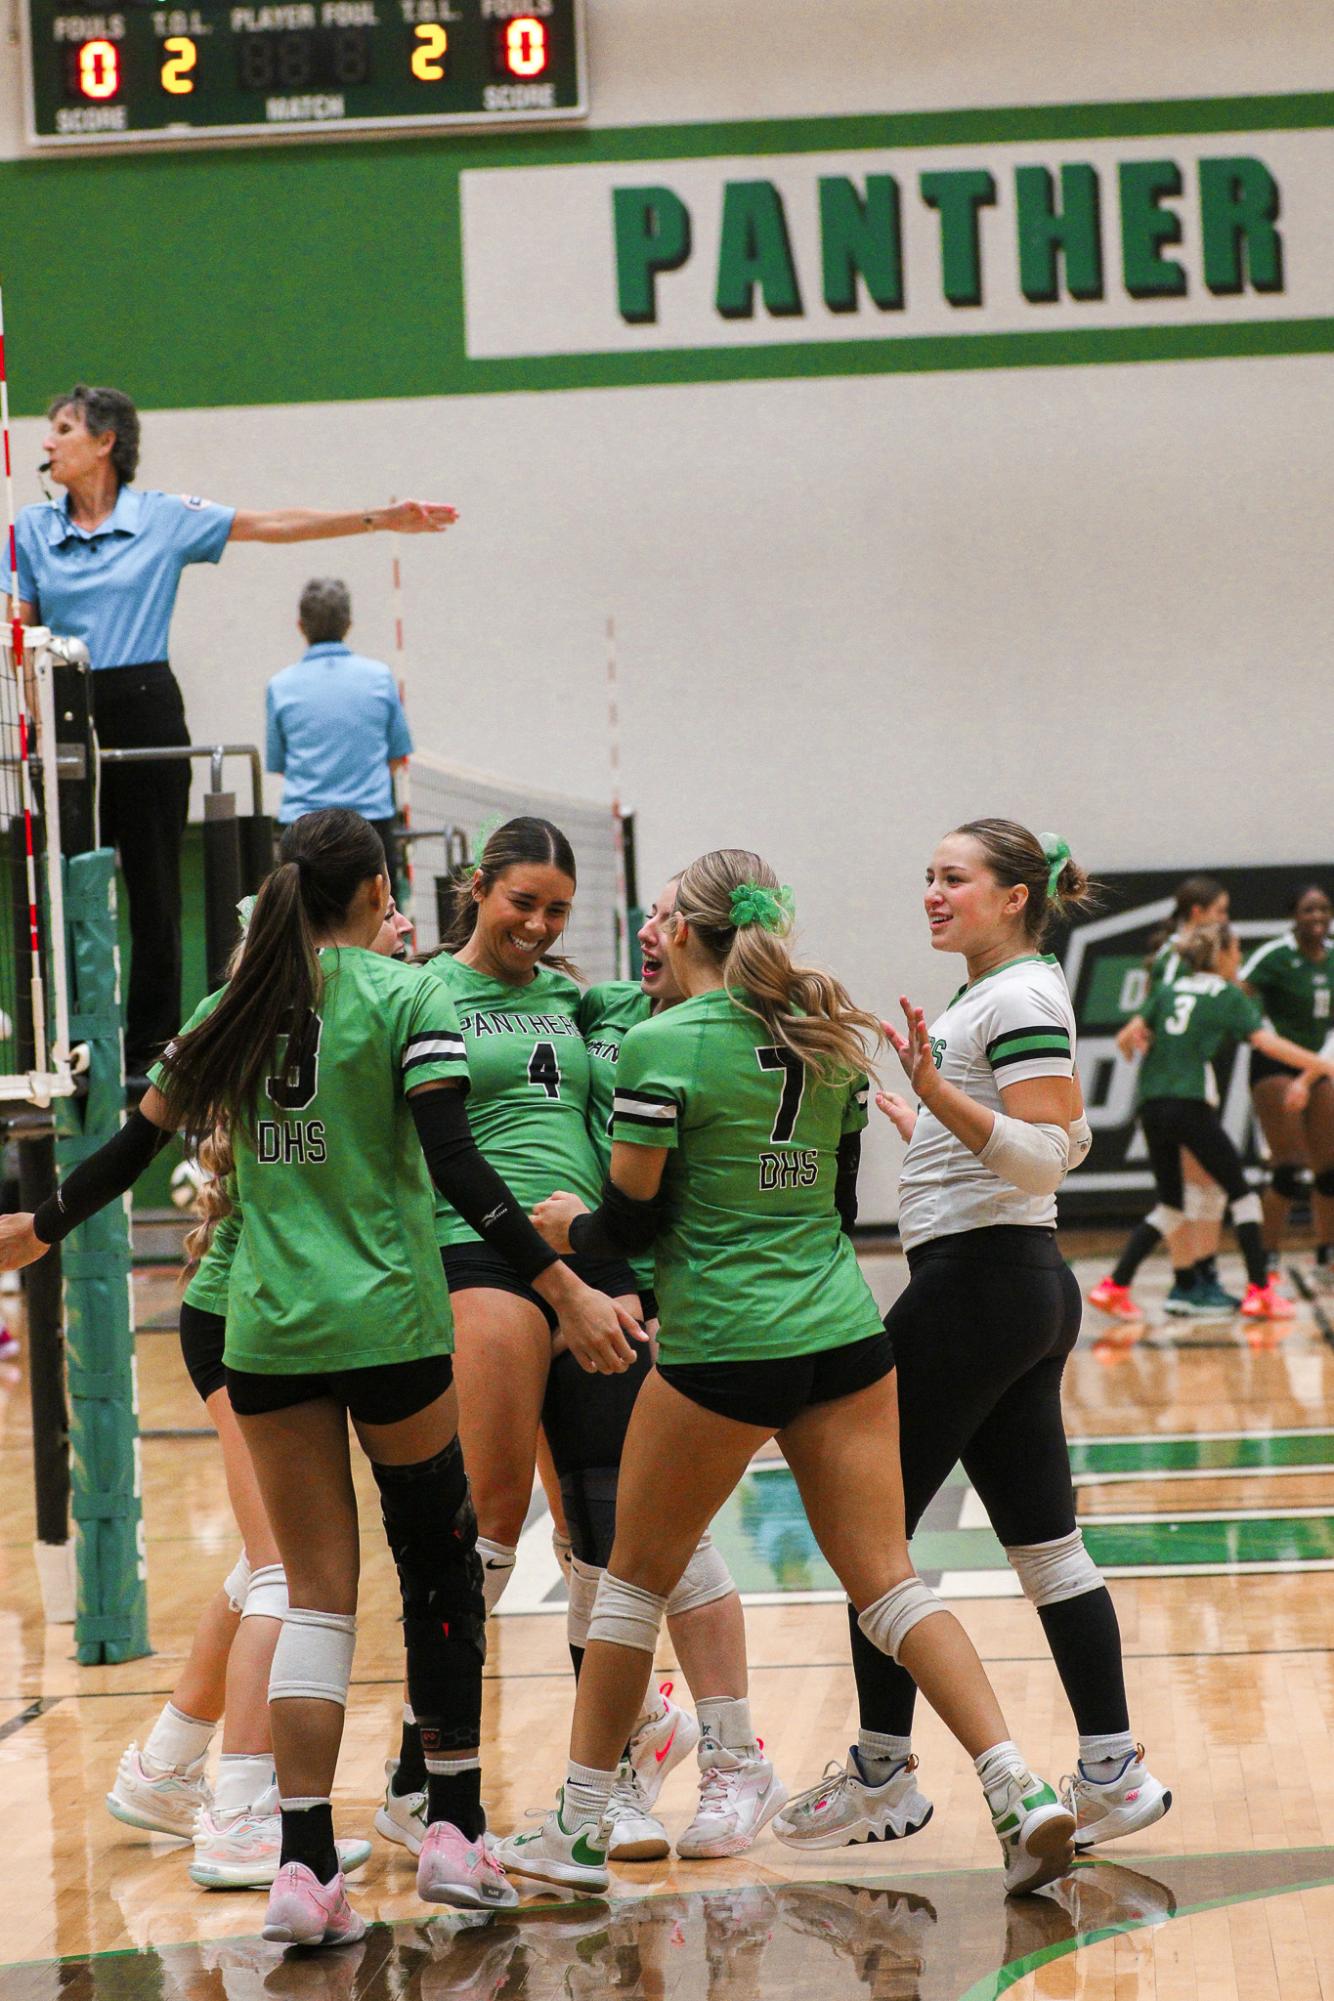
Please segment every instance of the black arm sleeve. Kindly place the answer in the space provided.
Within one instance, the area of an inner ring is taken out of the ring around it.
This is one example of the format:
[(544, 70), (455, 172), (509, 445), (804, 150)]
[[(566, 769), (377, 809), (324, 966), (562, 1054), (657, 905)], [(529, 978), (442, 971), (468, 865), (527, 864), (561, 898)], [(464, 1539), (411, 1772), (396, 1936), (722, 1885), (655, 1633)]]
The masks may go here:
[(861, 1150), (861, 1132), (843, 1134), (839, 1143), (835, 1187), (835, 1206), (840, 1218), (842, 1232), (850, 1235), (857, 1219), (858, 1210), (857, 1187)]
[(647, 1252), (665, 1225), (666, 1217), (661, 1198), (637, 1200), (619, 1190), (608, 1180), (605, 1184), (599, 1209), (576, 1216), (570, 1226), (570, 1246), (576, 1254), (606, 1259), (620, 1259), (639, 1256)]
[(136, 1108), (114, 1137), (74, 1169), (55, 1194), (45, 1199), (33, 1216), (33, 1232), (46, 1244), (61, 1242), (70, 1232), (128, 1190), (173, 1135), (150, 1122)]
[(455, 1087), (415, 1092), (408, 1100), (431, 1177), (443, 1196), (488, 1244), (504, 1255), (526, 1283), (556, 1262), (558, 1255), (541, 1238), (500, 1175), (483, 1159), (469, 1125), (464, 1093)]

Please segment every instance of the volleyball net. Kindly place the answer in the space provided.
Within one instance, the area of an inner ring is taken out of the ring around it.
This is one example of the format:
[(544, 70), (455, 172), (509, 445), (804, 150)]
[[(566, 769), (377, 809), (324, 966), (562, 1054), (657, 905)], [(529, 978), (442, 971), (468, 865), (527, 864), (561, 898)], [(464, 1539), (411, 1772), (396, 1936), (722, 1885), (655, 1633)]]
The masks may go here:
[(0, 649), (0, 923), (0, 1104), (42, 1107), (73, 1092), (59, 818), (54, 673), (61, 656), (49, 633), (41, 627), (27, 629), (20, 663), (8, 631)]

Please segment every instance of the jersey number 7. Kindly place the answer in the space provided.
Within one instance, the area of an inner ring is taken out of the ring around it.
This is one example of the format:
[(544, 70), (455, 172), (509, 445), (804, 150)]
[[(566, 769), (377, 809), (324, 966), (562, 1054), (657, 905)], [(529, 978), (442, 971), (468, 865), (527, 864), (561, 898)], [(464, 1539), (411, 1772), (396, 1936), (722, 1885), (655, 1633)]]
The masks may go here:
[(756, 1047), (757, 1062), (762, 1070), (783, 1072), (783, 1087), (778, 1110), (770, 1137), (772, 1143), (785, 1144), (791, 1142), (804, 1093), (806, 1067), (795, 1053), (782, 1046), (771, 1045)]

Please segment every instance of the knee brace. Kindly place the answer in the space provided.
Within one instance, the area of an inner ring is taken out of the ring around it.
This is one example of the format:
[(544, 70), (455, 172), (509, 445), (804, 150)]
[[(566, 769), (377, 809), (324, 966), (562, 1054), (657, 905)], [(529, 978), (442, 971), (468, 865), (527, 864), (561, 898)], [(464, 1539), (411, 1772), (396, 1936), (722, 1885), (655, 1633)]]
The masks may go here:
[(501, 1544), (487, 1538), (477, 1537), (476, 1546), (478, 1557), (482, 1567), (482, 1585), (486, 1612), (488, 1616), (495, 1610), (514, 1573), (517, 1557), (516, 1547)]
[(1227, 1198), (1224, 1190), (1216, 1183), (1186, 1182), (1184, 1190), (1183, 1206), (1185, 1219), (1190, 1222), (1220, 1222), (1227, 1208)]
[(653, 1654), (667, 1605), (666, 1599), (616, 1578), (604, 1569), (600, 1582), (587, 1638), (620, 1645)]
[(1304, 1194), (1307, 1183), (1306, 1171), (1301, 1165), (1293, 1163), (1280, 1163), (1273, 1168), (1270, 1181), (1273, 1193), (1289, 1201), (1298, 1199)]
[(913, 1628), (923, 1620), (946, 1609), (934, 1592), (916, 1575), (894, 1587), (859, 1614), (857, 1623), (864, 1636), (881, 1652), (899, 1662), (902, 1645)]
[(1019, 1580), (1025, 1596), (1038, 1608), (1071, 1599), (1101, 1588), (1104, 1582), (1102, 1575), (1087, 1552), (1081, 1530), (1077, 1529), (1066, 1536), (1035, 1545), (1006, 1546), (1006, 1555)]
[(609, 1562), (614, 1538), (618, 1468), (614, 1464), (566, 1471), (559, 1476), (562, 1501), (573, 1553), (586, 1563), (601, 1569)]
[(726, 1560), (713, 1544), (707, 1530), (667, 1602), (667, 1617), (671, 1617), (712, 1603), (734, 1592), (736, 1587)]
[(283, 1620), (289, 1608), (287, 1581), (282, 1564), (259, 1566), (252, 1573), (242, 1613), (243, 1618), (262, 1616)]
[(1260, 1195), (1255, 1192), (1250, 1192), (1230, 1205), (1233, 1224), (1237, 1226), (1249, 1223), (1260, 1225), (1263, 1220), (1263, 1208)]
[(572, 1555), (568, 1581), (567, 1638), (570, 1646), (587, 1647), (599, 1583), (604, 1573), (602, 1568), (587, 1564), (581, 1559)]
[(486, 1650), (483, 1573), (477, 1545), (476, 1521), (457, 1437), (431, 1460), (408, 1466), (372, 1465), (381, 1497), (383, 1525), (399, 1576), (411, 1703), (418, 1724), (424, 1754), (429, 1757), (476, 1745), (480, 1736), (481, 1672)]
[(1184, 1210), (1159, 1202), (1145, 1219), (1147, 1225), (1158, 1232), (1164, 1238), (1170, 1237), (1182, 1224), (1185, 1220)]
[(1321, 1170), (1314, 1175), (1313, 1184), (1314, 1191), (1319, 1195), (1326, 1198), (1334, 1198), (1334, 1164)]
[(345, 1707), (350, 1680), (357, 1624), (355, 1616), (288, 1606), (274, 1655), (269, 1684), (269, 1702), (283, 1699), (318, 1698)]
[(232, 1569), (225, 1578), (222, 1588), (226, 1592), (231, 1609), (238, 1613), (243, 1613), (251, 1578), (251, 1567), (243, 1548)]

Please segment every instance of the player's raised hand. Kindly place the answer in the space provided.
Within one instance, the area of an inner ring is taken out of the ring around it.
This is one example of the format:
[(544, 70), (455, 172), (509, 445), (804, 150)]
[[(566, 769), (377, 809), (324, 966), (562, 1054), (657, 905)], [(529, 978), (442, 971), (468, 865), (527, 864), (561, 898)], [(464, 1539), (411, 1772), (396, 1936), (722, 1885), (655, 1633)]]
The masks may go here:
[(37, 1237), (33, 1230), (33, 1217), (31, 1213), (19, 1212), (0, 1217), (0, 1270), (16, 1270), (33, 1263), (45, 1254), (50, 1246)]
[(905, 1019), (905, 1031), (901, 1032), (887, 1020), (881, 1024), (887, 1040), (896, 1053), (909, 1083), (920, 1101), (925, 1099), (939, 1075), (924, 1012), (909, 1001), (906, 996), (900, 996), (900, 1005)]
[(438, 533), (455, 524), (458, 518), (457, 510), (451, 505), (410, 500), (393, 503), (378, 512), (382, 527), (389, 531), (403, 533)]
[(916, 1110), (903, 1098), (891, 1092), (879, 1091), (875, 1097), (876, 1106), (891, 1122), (904, 1142), (910, 1142), (913, 1136), (917, 1119)]

